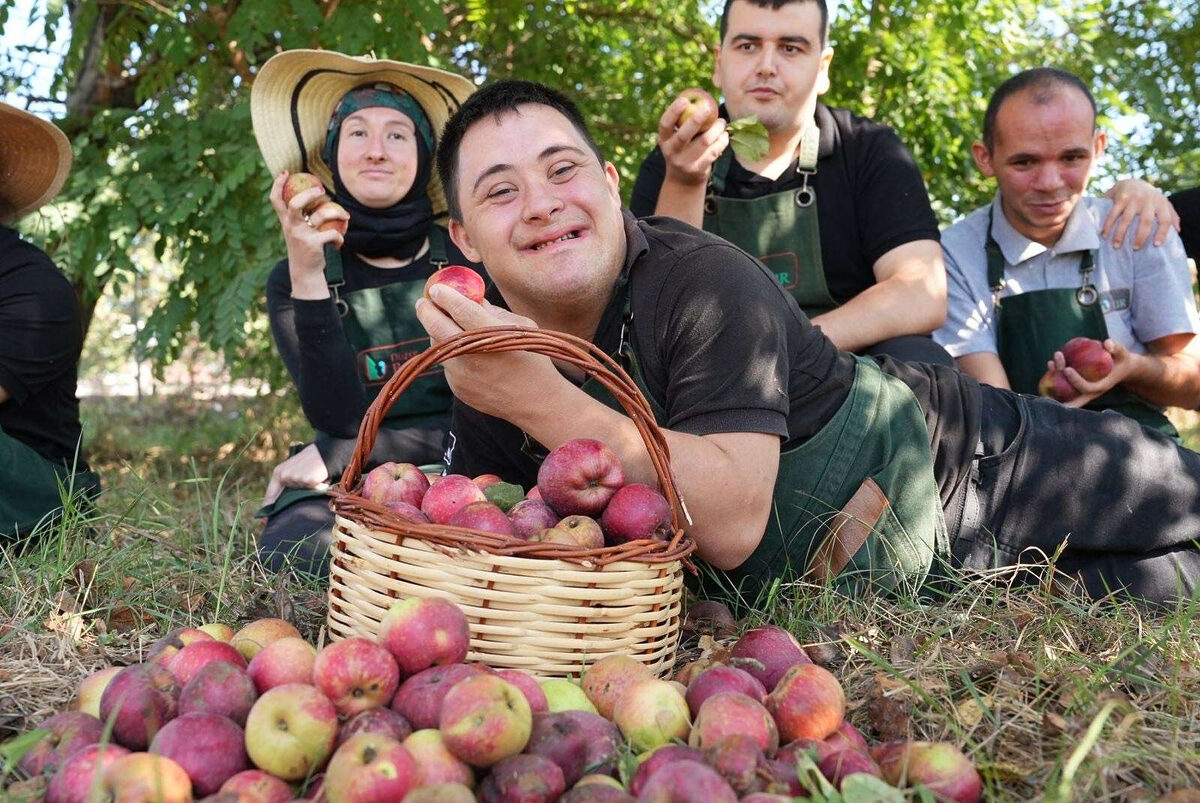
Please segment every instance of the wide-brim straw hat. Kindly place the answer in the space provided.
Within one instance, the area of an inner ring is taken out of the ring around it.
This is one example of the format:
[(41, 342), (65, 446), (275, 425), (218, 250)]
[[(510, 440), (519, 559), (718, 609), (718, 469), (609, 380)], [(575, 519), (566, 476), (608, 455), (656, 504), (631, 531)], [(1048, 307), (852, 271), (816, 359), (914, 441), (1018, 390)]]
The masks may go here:
[[(282, 170), (312, 172), (328, 187), (332, 187), (332, 171), (320, 155), (326, 136), (329, 120), (342, 97), (352, 88), (377, 82), (387, 82), (407, 91), (428, 115), (435, 137), (439, 137), (448, 119), (476, 88), (470, 80), (450, 72), (396, 61), (351, 56), (328, 50), (289, 50), (272, 57), (259, 71), (251, 90), (251, 108), (253, 128), (260, 150), (273, 176)], [(436, 217), (447, 212), (444, 193), (436, 170), (432, 170), (428, 190)]]
[(0, 223), (14, 221), (42, 206), (57, 194), (67, 177), (72, 161), (71, 146), (65, 134), (53, 124), (16, 107), (0, 102)]

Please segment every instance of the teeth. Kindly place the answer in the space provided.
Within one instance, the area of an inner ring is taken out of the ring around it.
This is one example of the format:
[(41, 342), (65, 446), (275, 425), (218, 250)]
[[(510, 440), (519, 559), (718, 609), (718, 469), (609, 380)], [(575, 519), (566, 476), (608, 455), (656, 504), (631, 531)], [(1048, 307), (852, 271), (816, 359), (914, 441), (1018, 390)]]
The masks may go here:
[(577, 238), (578, 234), (573, 232), (571, 232), (560, 237), (554, 240), (547, 241), (538, 245), (534, 246), (532, 250), (539, 250), (551, 244), (563, 241)]

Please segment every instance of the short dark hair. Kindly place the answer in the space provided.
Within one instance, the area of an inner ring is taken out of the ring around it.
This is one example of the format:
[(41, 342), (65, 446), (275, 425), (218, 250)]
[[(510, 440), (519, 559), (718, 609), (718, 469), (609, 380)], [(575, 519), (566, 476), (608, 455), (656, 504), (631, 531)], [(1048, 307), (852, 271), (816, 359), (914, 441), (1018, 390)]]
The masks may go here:
[(824, 46), (828, 37), (829, 16), (826, 0), (726, 0), (720, 20), (719, 34), (720, 42), (723, 42), (728, 29), (728, 20), (730, 9), (734, 2), (747, 2), (762, 8), (770, 8), (775, 11), (787, 4), (795, 2), (813, 2), (819, 7), (821, 21), (820, 26), (820, 44)]
[(580, 134), (603, 166), (605, 160), (589, 131), (578, 108), (566, 95), (539, 83), (515, 79), (504, 79), (485, 86), (471, 95), (451, 117), (444, 128), (437, 150), (437, 168), (444, 190), (450, 216), (458, 221), (462, 218), (456, 183), (458, 169), (457, 158), (464, 135), (479, 120), (490, 115), (497, 123), (504, 114), (516, 111), (521, 105), (534, 104), (547, 106), (563, 114)]
[(1033, 102), (1039, 105), (1047, 104), (1057, 97), (1064, 87), (1076, 89), (1086, 97), (1092, 109), (1094, 127), (1097, 114), (1097, 107), (1094, 97), (1088, 87), (1075, 75), (1065, 70), (1054, 67), (1039, 67), (1026, 70), (1011, 77), (1005, 81), (993, 92), (985, 112), (982, 135), (984, 145), (990, 153), (993, 149), (997, 115), (1004, 101), (1020, 91), (1031, 90)]

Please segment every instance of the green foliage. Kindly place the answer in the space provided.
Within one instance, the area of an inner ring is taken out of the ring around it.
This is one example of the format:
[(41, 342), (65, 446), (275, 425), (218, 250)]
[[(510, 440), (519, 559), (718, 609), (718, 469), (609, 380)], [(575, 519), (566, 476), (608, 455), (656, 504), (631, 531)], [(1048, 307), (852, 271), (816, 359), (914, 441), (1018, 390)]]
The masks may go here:
[[(266, 198), (270, 179), (262, 165), (249, 123), (249, 87), (258, 68), (280, 49), (318, 47), (424, 63), (462, 72), (478, 81), (510, 75), (543, 81), (575, 95), (600, 145), (618, 167), (627, 198), (642, 157), (653, 147), (660, 112), (682, 88), (709, 84), (720, 0), (663, 3), (650, 0), (415, 0), (159, 0), (149, 3), (93, 3), (76, 0), (33, 0), (33, 18), (42, 22), (47, 43), (62, 34), (65, 52), (49, 93), (67, 112), (61, 123), (75, 143), (75, 167), (60, 201), (22, 224), (72, 276), (89, 310), (104, 291), (126, 292), (134, 275), (168, 274), (171, 288), (142, 329), (143, 344), (159, 368), (179, 356), (185, 341), (194, 336), (224, 355), (237, 374), (280, 377), (266, 327), (262, 286), (271, 267), (282, 255), (282, 239)], [(836, 48), (829, 101), (891, 124), (914, 152), (943, 221), (981, 203), (991, 191), (969, 159), (989, 92), (1021, 67), (1059, 63), (1091, 81), (1113, 135), (1106, 175), (1143, 175), (1170, 189), (1192, 184), (1200, 163), (1200, 112), (1194, 92), (1200, 81), (1200, 0), (1073, 0), (1048, 7), (1030, 0), (842, 0), (830, 36)], [(18, 55), (0, 56), (0, 87), (24, 94), (32, 92)], [(0, 0), (0, 30), (10, 27), (17, 0)]]

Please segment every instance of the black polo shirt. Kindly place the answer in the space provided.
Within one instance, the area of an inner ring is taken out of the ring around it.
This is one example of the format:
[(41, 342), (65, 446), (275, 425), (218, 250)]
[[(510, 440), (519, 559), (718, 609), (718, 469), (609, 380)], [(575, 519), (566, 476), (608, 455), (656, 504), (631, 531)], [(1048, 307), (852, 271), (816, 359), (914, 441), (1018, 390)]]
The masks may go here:
[[(843, 110), (817, 104), (816, 119), (821, 135), (816, 175), (809, 180), (816, 192), (823, 264), (830, 293), (841, 304), (875, 283), (874, 263), (888, 251), (915, 240), (939, 240), (939, 227), (930, 205), (922, 175), (912, 155), (891, 128)], [(774, 181), (745, 169), (734, 158), (721, 196), (748, 199), (798, 189), (804, 180), (793, 165)], [(642, 164), (633, 188), (630, 209), (638, 217), (653, 215), (667, 168), (660, 149), (656, 147)]]
[[(618, 350), (628, 290), (632, 317), (630, 334), (649, 393), (666, 414), (662, 424), (671, 430), (699, 435), (727, 432), (761, 432), (779, 435), (783, 449), (800, 444), (821, 429), (846, 399), (855, 374), (855, 357), (837, 349), (807, 317), (762, 264), (721, 239), (668, 217), (635, 220), (627, 214), (625, 265), (593, 341), (610, 355)], [(909, 385), (925, 413), (935, 459), (935, 470), (946, 501), (968, 466), (978, 440), (980, 407), (978, 385), (948, 367), (882, 361), (880, 366)], [(523, 452), (524, 434), (508, 422), (482, 414), (456, 399), (453, 409), (451, 471), (471, 476), (491, 472), (527, 488), (535, 484), (538, 462)]]
[(1170, 200), (1181, 220), (1180, 235), (1183, 242), (1186, 254), (1191, 258), (1200, 262), (1200, 187), (1170, 195)]
[(73, 465), (81, 432), (78, 401), (76, 397), (77, 369), (83, 339), (80, 307), (73, 286), (42, 250), (22, 240), (14, 230), (0, 225), (0, 384), (10, 397), (0, 404), (0, 429), (52, 462)]

